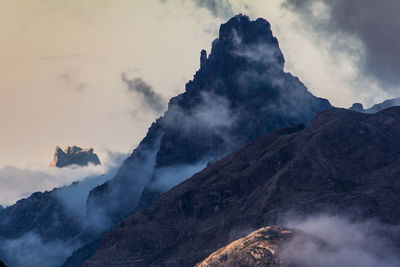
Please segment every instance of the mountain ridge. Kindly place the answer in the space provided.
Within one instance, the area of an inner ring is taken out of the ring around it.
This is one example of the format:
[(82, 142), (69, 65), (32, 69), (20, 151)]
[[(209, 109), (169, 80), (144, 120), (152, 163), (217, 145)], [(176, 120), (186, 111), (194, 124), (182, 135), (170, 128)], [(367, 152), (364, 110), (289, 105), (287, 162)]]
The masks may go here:
[(364, 114), (342, 109), (330, 109), (319, 113), (315, 119), (304, 130), (300, 127), (273, 132), (243, 147), (224, 158), (215, 162), (189, 179), (161, 195), (151, 209), (132, 215), (103, 237), (98, 252), (83, 266), (109, 266), (117, 263), (121, 266), (128, 266), (134, 262), (136, 266), (187, 266), (196, 264), (221, 247), (226, 245), (232, 232), (250, 228), (256, 229), (260, 227), (276, 224), (283, 213), (288, 212), (302, 216), (329, 212), (333, 214), (351, 216), (353, 220), (378, 219), (382, 222), (394, 225), (400, 223), (400, 200), (397, 195), (400, 190), (400, 182), (397, 178), (400, 170), (397, 164), (400, 160), (400, 145), (398, 137), (400, 133), (400, 107), (393, 107), (374, 114)]

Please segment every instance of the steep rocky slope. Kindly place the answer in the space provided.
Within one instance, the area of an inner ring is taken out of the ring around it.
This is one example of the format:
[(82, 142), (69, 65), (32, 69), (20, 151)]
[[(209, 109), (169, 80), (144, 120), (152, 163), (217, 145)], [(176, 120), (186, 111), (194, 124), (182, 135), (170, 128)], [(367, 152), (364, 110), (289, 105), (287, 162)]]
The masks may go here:
[(131, 216), (103, 237), (99, 249), (93, 257), (86, 262), (85, 266), (191, 266), (201, 261), (215, 251), (229, 243), (235, 234), (246, 229), (256, 229), (277, 223), (280, 217), (289, 212), (298, 216), (303, 216), (323, 212), (334, 214), (345, 214), (355, 220), (370, 218), (377, 218), (382, 222), (389, 224), (400, 224), (400, 218), (400, 117), (400, 107), (393, 107), (374, 114), (366, 114), (340, 109), (331, 109), (320, 113), (306, 128), (300, 126), (278, 130), (247, 145), (226, 157), (214, 163), (188, 180), (161, 195), (152, 208)]
[[(194, 266), (197, 267), (263, 267), (267, 266), (272, 267), (284, 267), (305, 266), (289, 256), (293, 247), (303, 247), (312, 246), (315, 252), (319, 250), (326, 251), (334, 251), (334, 247), (319, 238), (296, 229), (290, 229), (286, 227), (278, 226), (268, 226), (257, 230), (244, 237), (234, 241), (221, 248), (199, 263)], [(310, 267), (314, 265), (306, 265)]]
[[(318, 112), (331, 107), (327, 100), (313, 96), (300, 81), (289, 73), (284, 72), (284, 59), (277, 40), (273, 35), (269, 23), (261, 18), (251, 22), (247, 16), (237, 15), (220, 27), (219, 36), (213, 43), (210, 55), (207, 57), (206, 51), (201, 52), (201, 67), (192, 80), (186, 84), (185, 92), (171, 99), (166, 113), (151, 126), (145, 138), (126, 161), (114, 179), (94, 189), (91, 193), (88, 203), (91, 211), (106, 214), (117, 221), (136, 210), (150, 206), (158, 195), (206, 166), (207, 162), (217, 159), (246, 143), (278, 128), (303, 123), (307, 124)], [(192, 172), (186, 170), (194, 166)]]
[(256, 267), (263, 267), (268, 266), (272, 267), (287, 266), (279, 255), (283, 245), (293, 237), (293, 230), (287, 228), (276, 226), (262, 228), (252, 233), (225, 246), (212, 254), (201, 262), (195, 265), (195, 267), (216, 267), (220, 266), (231, 267), (249, 266)]
[[(301, 82), (289, 73), (284, 73), (284, 59), (276, 39), (272, 34), (269, 23), (262, 18), (251, 22), (247, 16), (238, 15), (221, 26), (218, 38), (213, 43), (211, 53), (201, 52), (201, 67), (196, 73), (193, 80), (186, 84), (185, 92), (170, 100), (167, 112), (150, 127), (146, 136), (123, 165), (115, 177), (110, 181), (95, 188), (90, 194), (88, 201), (89, 215), (85, 223), (89, 225), (92, 219), (106, 229), (110, 220), (115, 224), (140, 209), (150, 207), (159, 194), (188, 178), (206, 166), (210, 162), (222, 157), (244, 144), (280, 127), (303, 123), (307, 124), (319, 111), (332, 108), (327, 100), (313, 96)], [(60, 240), (69, 243), (91, 244), (73, 254), (78, 258), (71, 258), (68, 262), (75, 264), (92, 255), (97, 243), (86, 231), (77, 217), (69, 213), (52, 192), (35, 194), (0, 213), (0, 239), (18, 238), (31, 231), (38, 233), (46, 241)], [(107, 220), (107, 225), (101, 223)]]

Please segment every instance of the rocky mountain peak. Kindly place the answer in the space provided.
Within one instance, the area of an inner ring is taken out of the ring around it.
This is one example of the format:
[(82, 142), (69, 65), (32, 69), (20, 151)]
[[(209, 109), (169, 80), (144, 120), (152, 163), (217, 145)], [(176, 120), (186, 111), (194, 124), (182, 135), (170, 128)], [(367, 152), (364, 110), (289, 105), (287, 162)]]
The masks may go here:
[(249, 69), (262, 73), (273, 70), (278, 70), (282, 71), (284, 66), (284, 58), (279, 46), (277, 39), (273, 35), (269, 22), (262, 18), (252, 21), (245, 15), (239, 14), (220, 26), (219, 37), (213, 42), (212, 49), (209, 59), (209, 64), (211, 68), (218, 73), (230, 74)]
[(64, 150), (58, 146), (56, 146), (53, 162), (49, 165), (61, 168), (67, 166), (75, 164), (81, 166), (86, 166), (90, 163), (96, 165), (100, 165), (101, 163), (98, 157), (94, 152), (93, 148), (89, 148), (83, 149), (77, 146), (69, 146)]
[[(211, 160), (218, 159), (242, 145), (276, 129), (301, 123), (307, 125), (319, 111), (331, 108), (329, 101), (313, 96), (299, 80), (283, 70), (284, 59), (277, 40), (272, 33), (270, 25), (265, 19), (250, 20), (248, 16), (238, 15), (221, 25), (218, 38), (213, 42), (211, 51), (208, 56), (205, 50), (201, 51), (200, 58), (201, 67), (196, 73), (193, 79), (186, 84), (184, 93), (172, 98), (169, 102), (167, 112), (152, 124), (146, 136), (118, 172), (116, 177), (91, 191), (88, 202), (88, 211), (93, 212), (101, 206), (116, 221), (138, 205), (142, 207), (151, 206), (155, 196), (164, 190), (150, 185), (158, 183), (165, 184), (169, 187), (174, 185), (167, 176), (159, 174), (167, 168), (178, 166), (204, 166)], [(121, 198), (117, 206), (108, 207), (110, 197), (115, 200)], [(189, 177), (188, 173), (182, 170), (182, 174), (175, 175), (184, 179)], [(125, 192), (134, 188), (138, 192)], [(148, 193), (150, 186), (155, 193)]]

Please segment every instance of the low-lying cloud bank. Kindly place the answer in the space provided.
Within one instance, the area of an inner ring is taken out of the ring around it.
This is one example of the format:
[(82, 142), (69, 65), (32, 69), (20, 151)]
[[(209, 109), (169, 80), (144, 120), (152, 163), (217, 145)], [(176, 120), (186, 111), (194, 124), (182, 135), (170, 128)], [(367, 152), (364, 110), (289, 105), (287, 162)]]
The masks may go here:
[[(47, 166), (34, 166), (26, 168), (21, 168), (13, 166), (5, 166), (0, 169), (0, 180), (2, 184), (0, 188), (0, 205), (7, 206), (14, 204), (19, 199), (28, 197), (33, 193), (39, 191), (51, 190), (54, 188), (70, 184), (76, 181), (81, 181), (89, 177), (97, 177), (109, 173), (111, 169), (122, 164), (122, 160), (126, 158), (127, 154), (108, 152), (106, 152), (103, 161), (103, 165), (96, 166), (92, 165), (81, 167), (74, 166), (70, 167), (59, 168)], [(111, 178), (109, 177), (104, 177), (104, 179)]]
[(322, 267), (335, 266), (341, 266), (348, 267), (353, 266), (376, 267), (381, 266), (392, 267), (399, 266), (400, 262), (399, 248), (394, 244), (392, 239), (400, 236), (400, 227), (397, 226), (387, 225), (372, 220), (361, 222), (355, 222), (343, 217), (322, 215), (313, 217), (300, 221), (292, 221), (286, 224), (289, 228), (298, 229), (317, 238), (315, 239), (300, 235), (295, 236), (283, 249), (283, 258), (288, 264), (294, 263), (298, 266), (318, 266)]
[(59, 266), (63, 263), (64, 259), (70, 255), (75, 249), (73, 246), (69, 246), (60, 241), (44, 242), (40, 236), (34, 233), (30, 232), (20, 237), (2, 242), (0, 252), (5, 258), (1, 259), (9, 266), (13, 266), (50, 267)]

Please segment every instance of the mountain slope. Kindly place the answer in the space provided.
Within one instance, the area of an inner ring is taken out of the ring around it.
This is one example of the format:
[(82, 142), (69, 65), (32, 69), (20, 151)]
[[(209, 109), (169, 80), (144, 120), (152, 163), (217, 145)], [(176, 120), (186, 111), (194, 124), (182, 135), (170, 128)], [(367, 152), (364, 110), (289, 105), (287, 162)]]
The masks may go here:
[(269, 23), (262, 18), (251, 22), (247, 16), (237, 15), (220, 27), (219, 36), (213, 43), (211, 52), (208, 58), (204, 50), (201, 54), (201, 67), (192, 80), (186, 84), (185, 92), (171, 99), (166, 113), (151, 126), (145, 138), (126, 161), (114, 179), (96, 188), (91, 192), (88, 203), (91, 212), (105, 214), (117, 222), (133, 211), (151, 206), (155, 198), (161, 193), (189, 177), (206, 166), (207, 162), (217, 159), (246, 143), (276, 129), (300, 123), (307, 123), (320, 111), (332, 107), (327, 100), (314, 97), (296, 77), (284, 72), (284, 59), (277, 40), (272, 34)]
[(286, 266), (280, 256), (280, 250), (283, 245), (291, 239), (293, 238), (293, 230), (277, 226), (268, 227), (262, 228), (252, 233), (245, 237), (235, 241), (222, 248), (215, 252), (206, 259), (196, 265), (195, 267), (212, 267), (223, 266), (227, 267), (242, 266), (263, 267), (267, 266), (271, 267)]
[(323, 212), (335, 214), (347, 214), (354, 219), (377, 218), (384, 223), (393, 224), (400, 224), (400, 138), (400, 107), (394, 107), (375, 114), (364, 114), (341, 109), (331, 109), (320, 113), (305, 130), (300, 126), (279, 130), (243, 147), (237, 151), (211, 165), (191, 178), (160, 196), (151, 209), (131, 216), (103, 237), (99, 249), (93, 257), (86, 262), (86, 266), (191, 266), (201, 261), (213, 252), (229, 243), (233, 235), (246, 229), (256, 229), (277, 223), (278, 219), (287, 212), (301, 216)]
[[(132, 154), (124, 163), (114, 178), (92, 190), (87, 202), (88, 215), (82, 222), (82, 218), (70, 212), (59, 202), (54, 193), (37, 193), (0, 213), (0, 239), (20, 238), (31, 231), (39, 234), (44, 241), (60, 241), (68, 243), (91, 244), (75, 253), (76, 258), (68, 260), (73, 264), (90, 255), (96, 246), (95, 239), (101, 235), (100, 229), (105, 230), (137, 211), (151, 206), (160, 193), (183, 181), (202, 169), (210, 162), (222, 157), (244, 144), (280, 127), (303, 123), (307, 124), (319, 111), (332, 108), (327, 100), (313, 96), (300, 81), (289, 73), (284, 73), (284, 59), (277, 40), (272, 34), (269, 23), (263, 19), (252, 21), (246, 16), (238, 15), (221, 26), (218, 38), (213, 43), (211, 53), (201, 52), (201, 67), (196, 73), (193, 80), (186, 83), (185, 92), (171, 99), (166, 113), (151, 126), (146, 136)], [(99, 232), (93, 233), (91, 228), (92, 223)]]

